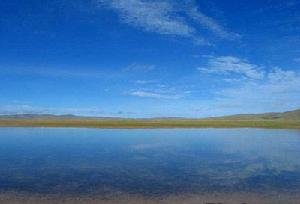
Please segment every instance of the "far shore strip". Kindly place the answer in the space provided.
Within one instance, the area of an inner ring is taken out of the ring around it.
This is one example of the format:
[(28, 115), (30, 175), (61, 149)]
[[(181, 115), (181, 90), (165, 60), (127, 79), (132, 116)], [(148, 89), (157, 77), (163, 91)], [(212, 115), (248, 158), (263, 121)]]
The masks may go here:
[(100, 128), (120, 128), (129, 129), (166, 128), (259, 128), (282, 129), (300, 129), (300, 121), (276, 120), (257, 120), (253, 121), (249, 120), (205, 120), (195, 119), (157, 120), (128, 119), (120, 120), (95, 120), (71, 119), (58, 120), (18, 119), (12, 120), (0, 120), (0, 127), (57, 127)]

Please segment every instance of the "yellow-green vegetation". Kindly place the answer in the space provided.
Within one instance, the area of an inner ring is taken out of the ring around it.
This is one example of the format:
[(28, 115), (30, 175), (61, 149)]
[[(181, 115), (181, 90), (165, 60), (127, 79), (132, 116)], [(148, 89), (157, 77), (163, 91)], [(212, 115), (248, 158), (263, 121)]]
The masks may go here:
[(244, 127), (257, 128), (291, 129), (300, 129), (300, 109), (292, 111), (277, 113), (251, 114), (244, 114), (221, 117), (202, 119), (182, 119), (178, 118), (146, 119), (132, 119), (110, 118), (85, 117), (69, 115), (38, 115), (33, 114), (9, 115), (4, 115), (0, 116), (0, 127), (75, 127), (98, 128), (240, 128)]
[(157, 120), (153, 119), (146, 120), (140, 119), (61, 119), (57, 120), (45, 119), (40, 120), (34, 119), (12, 119), (8, 120), (0, 120), (0, 127), (72, 127), (95, 128), (240, 128), (244, 127), (255, 128), (263, 128), (286, 129), (300, 129), (300, 121), (271, 120), (252, 120), (254, 121), (246, 120), (215, 120), (185, 119), (161, 119)]

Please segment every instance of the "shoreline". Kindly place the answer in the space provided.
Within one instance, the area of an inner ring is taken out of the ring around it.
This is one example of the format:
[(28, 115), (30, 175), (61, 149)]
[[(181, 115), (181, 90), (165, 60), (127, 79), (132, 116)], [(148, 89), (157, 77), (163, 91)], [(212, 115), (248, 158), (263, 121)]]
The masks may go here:
[(280, 204), (284, 203), (295, 204), (299, 204), (300, 194), (283, 193), (275, 194), (253, 193), (235, 193), (230, 194), (222, 193), (215, 193), (193, 194), (182, 194), (159, 197), (147, 197), (135, 195), (124, 194), (122, 193), (114, 195), (106, 196), (93, 195), (87, 196), (50, 195), (23, 194), (13, 193), (0, 193), (0, 203), (19, 204), (48, 204), (52, 203), (77, 204), (120, 204), (138, 204), (142, 203), (147, 204), (179, 204), (183, 203), (188, 204), (202, 204), (211, 203), (234, 204), (243, 204), (241, 203), (250, 204)]
[(20, 120), (0, 120), (0, 127), (40, 127), (75, 128), (89, 128), (112, 129), (151, 129), (184, 128), (254, 128), (277, 129), (300, 129), (300, 121), (267, 120), (195, 120), (139, 120), (135, 119), (129, 120), (24, 120), (18, 119)]

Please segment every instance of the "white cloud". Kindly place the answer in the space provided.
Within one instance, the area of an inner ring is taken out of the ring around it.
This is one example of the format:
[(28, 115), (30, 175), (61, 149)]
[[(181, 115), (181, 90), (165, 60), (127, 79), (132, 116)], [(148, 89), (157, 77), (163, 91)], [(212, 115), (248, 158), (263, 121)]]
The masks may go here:
[(154, 1), (132, 0), (99, 0), (99, 2), (103, 3), (118, 11), (121, 16), (122, 21), (131, 25), (135, 26), (140, 27), (148, 31), (156, 32), (162, 34), (167, 34), (185, 36), (191, 36), (194, 31), (194, 28), (190, 26), (182, 19), (173, 15), (175, 14), (173, 5), (167, 1)]
[(156, 82), (157, 81), (149, 80), (136, 80), (135, 83), (137, 84), (144, 85), (151, 84), (155, 84)]
[(135, 27), (141, 28), (147, 31), (153, 32), (166, 35), (171, 35), (184, 37), (192, 39), (196, 44), (210, 44), (199, 34), (197, 26), (189, 22), (193, 21), (202, 27), (214, 33), (221, 38), (233, 39), (239, 36), (233, 33), (228, 32), (212, 18), (207, 16), (199, 11), (195, 3), (191, 3), (191, 1), (185, 2), (181, 2), (165, 0), (159, 1), (151, 0), (98, 0), (99, 3), (105, 7), (107, 7), (117, 11), (121, 18), (122, 22), (126, 23)]
[(98, 69), (86, 69), (82, 71), (82, 70), (71, 68), (65, 68), (41, 67), (35, 68), (37, 67), (12, 67), (14, 68), (8, 67), (4, 67), (0, 66), (0, 74), (9, 75), (29, 75), (45, 77), (64, 78), (96, 78), (100, 79), (109, 78), (107, 79), (120, 77), (119, 73), (108, 70)]
[(294, 71), (288, 70), (284, 70), (280, 68), (275, 68), (267, 74), (264, 80), (250, 81), (246, 81), (243, 83), (238, 84), (233, 88), (228, 88), (224, 89), (218, 93), (219, 97), (215, 100), (214, 107), (216, 109), (222, 109), (231, 113), (260, 112), (283, 111), (288, 110), (295, 109), (300, 107), (300, 74)]
[(157, 67), (153, 64), (149, 64), (137, 63), (135, 62), (128, 65), (121, 68), (121, 67), (114, 69), (109, 69), (101, 67), (95, 68), (86, 68), (83, 70), (80, 66), (79, 68), (65, 67), (10, 67), (0, 66), (0, 75), (29, 75), (45, 77), (64, 78), (83, 78), (106, 79), (113, 79), (125, 77), (131, 74), (151, 72)]
[(225, 78), (222, 80), (229, 83), (233, 83), (240, 82), (243, 80), (240, 78)]
[(197, 108), (201, 108), (201, 114), (218, 116), (242, 113), (251, 113), (274, 112), (292, 110), (300, 107), (300, 72), (296, 70), (283, 69), (278, 67), (263, 67), (238, 58), (230, 56), (220, 57), (207, 56), (208, 61), (207, 66), (198, 68), (199, 71), (211, 74), (219, 74), (221, 77), (221, 81), (229, 82), (222, 87), (217, 87), (212, 92), (214, 95), (212, 99), (208, 100), (200, 101)]
[(300, 58), (295, 58), (294, 61), (296, 62), (300, 62)]
[(158, 82), (160, 81), (148, 80), (137, 80), (136, 82), (135, 80), (136, 86), (136, 88), (130, 90), (127, 94), (132, 96), (148, 98), (163, 99), (179, 99), (184, 97), (188, 95), (190, 95), (191, 91), (190, 90), (186, 90), (186, 88), (176, 85), (172, 85), (164, 83)]
[(133, 63), (129, 65), (125, 68), (125, 71), (132, 72), (149, 72), (154, 70), (156, 66), (152, 64), (145, 64)]
[(231, 56), (222, 56), (220, 57), (209, 57), (208, 61), (207, 66), (198, 68), (199, 71), (207, 73), (230, 74), (238, 74), (243, 76), (249, 79), (261, 79), (263, 78), (265, 74), (261, 67), (254, 64), (248, 63), (247, 61)]
[(295, 71), (288, 70), (284, 70), (278, 67), (276, 67), (269, 73), (268, 73), (267, 77), (271, 82), (276, 83), (283, 81), (286, 82), (291, 81), (295, 81), (293, 80), (297, 79), (298, 75)]
[(148, 98), (163, 99), (178, 99), (182, 97), (183, 96), (178, 95), (166, 94), (151, 92), (145, 91), (134, 91), (130, 93), (130, 95), (140, 97)]
[(220, 37), (226, 39), (232, 40), (240, 38), (241, 36), (238, 34), (230, 32), (227, 31), (212, 18), (205, 15), (196, 8), (198, 7), (192, 7), (192, 9), (188, 12), (189, 16), (195, 20), (199, 23), (204, 27), (211, 31)]

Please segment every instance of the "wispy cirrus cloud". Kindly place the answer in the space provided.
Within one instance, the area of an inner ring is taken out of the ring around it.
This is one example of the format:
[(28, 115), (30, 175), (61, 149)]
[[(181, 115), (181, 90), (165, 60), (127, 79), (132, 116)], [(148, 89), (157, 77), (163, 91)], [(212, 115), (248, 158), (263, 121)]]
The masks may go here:
[(178, 99), (182, 97), (181, 95), (173, 95), (169, 94), (157, 93), (148, 91), (144, 91), (140, 90), (142, 91), (134, 91), (130, 93), (130, 95), (138, 97), (146, 98), (163, 99)]
[(247, 81), (240, 85), (232, 88), (228, 88), (221, 91), (217, 100), (216, 101), (217, 106), (221, 106), (228, 105), (234, 106), (231, 111), (242, 112), (261, 112), (278, 111), (282, 111), (294, 109), (299, 108), (300, 104), (300, 74), (294, 71), (288, 70), (284, 70), (280, 68), (274, 68), (271, 72), (267, 73), (264, 80), (254, 81)]
[(83, 71), (80, 67), (75, 69), (71, 67), (42, 67), (44, 66), (38, 67), (30, 67), (32, 66), (24, 67), (14, 67), (4, 66), (0, 65), (0, 75), (22, 75), (47, 77), (60, 78), (84, 78), (105, 79), (120, 78), (128, 76), (129, 74), (146, 73), (155, 70), (156, 66), (153, 64), (149, 64), (137, 63), (135, 62), (128, 65), (114, 69), (109, 69), (100, 67), (94, 68), (87, 68)]
[(18, 75), (39, 76), (43, 77), (64, 78), (97, 78), (101, 79), (106, 78), (113, 78), (120, 77), (120, 73), (118, 73), (108, 70), (92, 69), (80, 70), (68, 68), (55, 68), (45, 67), (47, 68), (41, 67), (8, 67), (0, 66), (0, 75)]
[[(256, 64), (246, 65), (247, 69), (242, 68), (243, 72), (234, 70), (244, 76), (243, 81), (231, 75), (226, 75), (223, 80), (230, 83), (230, 86), (220, 87), (219, 91), (215, 91), (215, 96), (211, 101), (207, 101), (202, 105), (203, 111), (202, 113), (207, 112), (209, 113), (214, 112), (215, 115), (225, 115), (237, 113), (254, 113), (269, 112), (290, 110), (299, 108), (300, 104), (300, 72), (293, 70), (284, 69), (277, 67), (269, 68), (268, 71), (258, 71), (257, 66)], [(225, 72), (232, 72), (232, 69), (225, 66), (224, 68)], [(211, 74), (218, 74), (216, 69), (212, 69)], [(244, 70), (249, 70), (249, 67), (255, 70), (253, 75), (253, 70), (249, 72)]]
[(199, 71), (206, 73), (213, 78), (218, 75), (222, 81), (227, 82), (213, 90), (213, 96), (210, 100), (200, 101), (198, 107), (199, 113), (206, 115), (213, 113), (213, 116), (228, 115), (242, 113), (257, 113), (268, 112), (285, 111), (300, 108), (300, 71), (289, 69), (285, 69), (278, 67), (270, 67), (263, 65), (263, 66), (232, 56), (221, 56), (217, 57), (213, 56), (205, 56), (208, 65), (198, 68)]
[(124, 70), (124, 71), (133, 72), (149, 72), (155, 70), (156, 66), (153, 64), (143, 64), (134, 62), (134, 63), (129, 64)]
[(208, 16), (207, 16), (201, 12), (200, 12), (196, 6), (193, 6), (188, 13), (191, 18), (195, 20), (204, 27), (214, 33), (218, 36), (225, 39), (232, 40), (238, 39), (242, 36), (236, 33), (230, 32), (229, 32), (219, 24), (212, 18)]
[(136, 80), (135, 82), (136, 84), (145, 85), (150, 84), (154, 84), (157, 82), (153, 80)]
[(174, 7), (170, 2), (166, 1), (154, 1), (132, 0), (99, 0), (100, 3), (103, 3), (119, 12), (120, 15), (123, 22), (127, 23), (134, 26), (140, 27), (148, 31), (156, 32), (162, 34), (168, 34), (186, 36), (190, 36), (194, 31), (194, 29), (188, 25), (183, 20), (178, 17), (171, 15), (174, 14)]
[[(193, 1), (181, 2), (166, 0), (159, 1), (151, 0), (98, 0), (99, 3), (104, 6), (114, 10), (119, 14), (122, 21), (123, 22), (132, 26), (140, 28), (146, 31), (152, 32), (165, 35), (179, 36), (192, 39), (195, 42), (199, 44), (210, 44), (199, 32), (199, 28), (208, 30), (220, 37), (226, 39), (234, 39), (240, 36), (239, 35), (228, 31), (215, 20), (212, 18), (199, 11), (195, 2)], [(197, 26), (190, 22), (196, 22)]]
[(137, 80), (133, 83), (135, 83), (135, 88), (131, 89), (127, 94), (128, 95), (143, 98), (164, 99), (180, 99), (190, 95), (191, 91), (186, 89), (186, 87), (184, 87), (174, 84), (167, 83), (165, 82), (161, 82), (158, 80)]
[(261, 79), (263, 78), (265, 74), (262, 67), (250, 63), (245, 60), (236, 57), (230, 56), (222, 56), (220, 57), (209, 57), (208, 60), (207, 65), (204, 67), (199, 67), (198, 70), (202, 72), (208, 73), (227, 74), (236, 74), (241, 75), (249, 79), (255, 79), (253, 80)]

